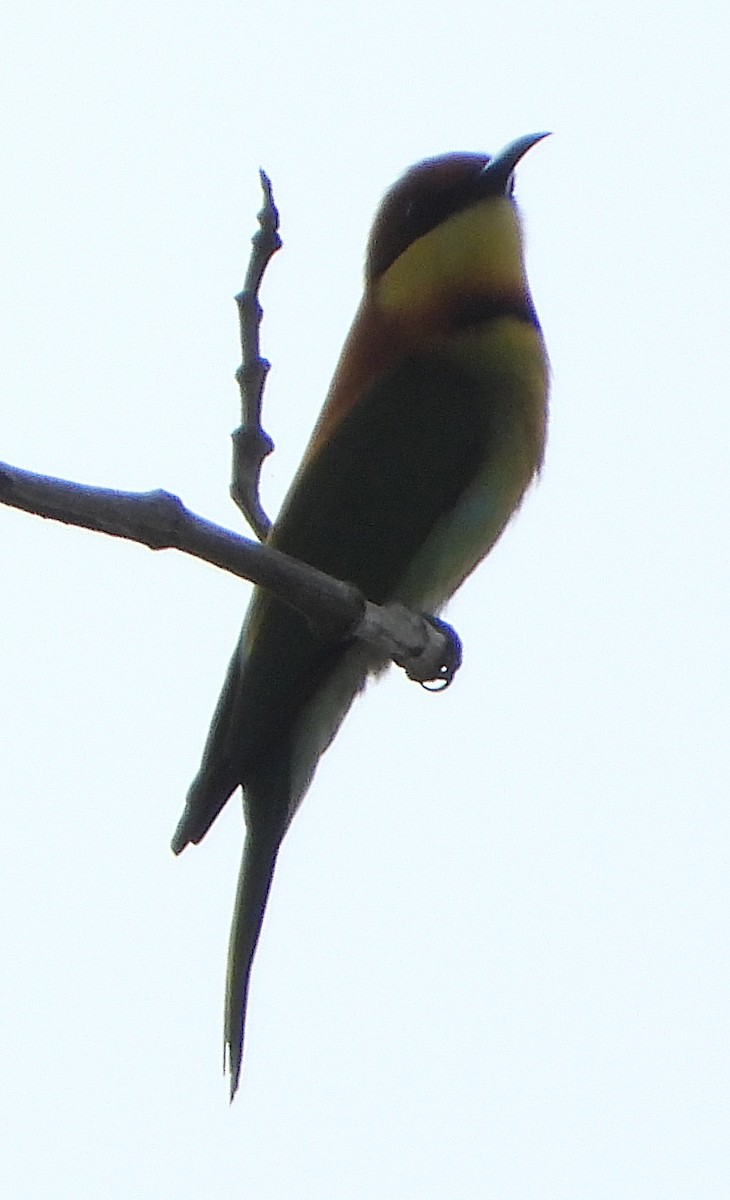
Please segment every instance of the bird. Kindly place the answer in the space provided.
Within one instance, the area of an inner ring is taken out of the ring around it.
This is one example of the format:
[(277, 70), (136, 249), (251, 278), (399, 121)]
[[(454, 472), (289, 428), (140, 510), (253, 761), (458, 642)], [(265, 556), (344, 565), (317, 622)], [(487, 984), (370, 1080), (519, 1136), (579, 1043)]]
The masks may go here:
[[(375, 216), (366, 249), (363, 294), (312, 437), (266, 542), (272, 546), (358, 588), (375, 604), (397, 602), (434, 617), (497, 541), (542, 466), (546, 439), (549, 377), (547, 352), (526, 276), (521, 220), (513, 196), (514, 170), (527, 151), (548, 134), (538, 133), (518, 138), (496, 155), (456, 151), (423, 160), (407, 170), (385, 195)], [(332, 641), (317, 635), (301, 614), (261, 588), (255, 588), (215, 711), (201, 761), (172, 841), (174, 854), (201, 841), (227, 800), (241, 787), (245, 833), (229, 946), (224, 1023), (224, 1070), (228, 1071), (231, 1101), (239, 1085), (250, 975), (280, 845), (326, 751), (359, 691), (386, 664), (361, 641)]]

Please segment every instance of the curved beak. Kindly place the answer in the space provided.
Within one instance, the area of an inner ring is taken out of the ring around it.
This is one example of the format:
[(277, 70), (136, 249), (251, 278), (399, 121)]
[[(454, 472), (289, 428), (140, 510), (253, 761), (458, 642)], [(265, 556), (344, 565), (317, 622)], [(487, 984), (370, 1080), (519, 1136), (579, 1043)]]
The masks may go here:
[(545, 132), (535, 134), (525, 135), (511, 142), (494, 157), (489, 162), (483, 169), (480, 175), (480, 179), (490, 193), (507, 193), (512, 174), (517, 164), (530, 148), (550, 134)]

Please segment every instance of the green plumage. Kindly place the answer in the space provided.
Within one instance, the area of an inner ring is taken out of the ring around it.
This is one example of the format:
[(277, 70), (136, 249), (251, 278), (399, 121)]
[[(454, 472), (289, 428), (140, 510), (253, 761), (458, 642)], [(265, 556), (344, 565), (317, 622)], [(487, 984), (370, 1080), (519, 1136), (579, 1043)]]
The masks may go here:
[[(369, 263), (382, 262), (384, 271), (367, 276), (365, 300), (346, 345), (313, 446), (294, 482), (270, 537), (271, 545), (361, 589), (376, 604), (396, 599), (435, 613), (498, 538), (540, 464), (544, 446), (547, 367), (543, 343), (525, 281), (518, 221), (511, 199), (511, 169), (536, 137), (521, 139), (493, 160), (474, 155), (444, 156), (413, 168), (388, 195), (376, 222)], [(202, 837), (236, 787), (242, 786), (246, 837), (231, 934), (226, 997), (225, 1038), (233, 1096), (239, 1079), (249, 978), (279, 846), (325, 751), (370, 672), (383, 665), (362, 642), (338, 643), (320, 638), (296, 610), (256, 589), (216, 710), (201, 764), (172, 843), (176, 853)], [(390, 231), (396, 217), (406, 222), (402, 230)]]
[[(434, 354), (402, 363), (377, 382), (341, 422), (299, 481), (277, 522), (271, 541), (277, 548), (338, 578), (356, 584), (372, 602), (383, 603), (394, 595), (397, 584), (439, 518), (452, 509), (489, 454), (489, 420), (478, 383), (442, 356)], [(246, 626), (231, 665), (200, 773), (191, 790), (195, 809), (183, 827), (186, 837), (197, 842), (232, 791), (282, 751), (291, 728), (326, 677), (347, 652), (347, 645), (322, 641), (297, 611), (263, 592), (257, 592), (251, 608), (256, 633), (249, 647)]]

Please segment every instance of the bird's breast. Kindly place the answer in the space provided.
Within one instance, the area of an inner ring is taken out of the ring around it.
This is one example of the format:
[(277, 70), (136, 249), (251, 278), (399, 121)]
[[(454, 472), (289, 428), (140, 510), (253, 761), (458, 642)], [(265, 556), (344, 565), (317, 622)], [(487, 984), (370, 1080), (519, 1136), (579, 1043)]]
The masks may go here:
[(471, 392), (483, 423), (480, 462), (451, 509), (442, 514), (399, 582), (396, 597), (404, 603), (437, 612), (497, 541), (541, 465), (545, 446), (547, 415), (548, 367), (542, 335), (537, 324), (509, 314), (451, 332), (444, 340), (444, 352), (464, 376), (474, 381)]

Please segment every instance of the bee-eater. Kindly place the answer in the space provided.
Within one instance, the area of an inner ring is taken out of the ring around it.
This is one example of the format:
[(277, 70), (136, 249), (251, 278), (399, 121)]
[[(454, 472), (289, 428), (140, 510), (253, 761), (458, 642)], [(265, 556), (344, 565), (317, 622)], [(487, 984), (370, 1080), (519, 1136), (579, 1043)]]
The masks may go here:
[[(493, 158), (483, 154), (455, 153), (429, 159), (409, 169), (386, 195), (375, 217), (366, 255), (364, 295), (346, 342), (322, 412), (268, 541), (273, 546), (359, 588), (374, 603), (396, 602), (435, 615), (496, 542), (542, 463), (546, 432), (548, 368), (544, 343), (526, 279), (520, 222), (512, 195), (514, 167), (544, 133), (519, 138)], [(368, 676), (384, 665), (364, 643), (323, 641), (294, 609), (256, 588), (218, 703), (200, 767), (172, 842), (174, 853), (200, 841), (236, 787), (242, 786), (246, 832), (230, 940), (225, 1012), (225, 1046), (233, 1098), (238, 1085), (249, 978), (279, 847), (323, 754)]]

